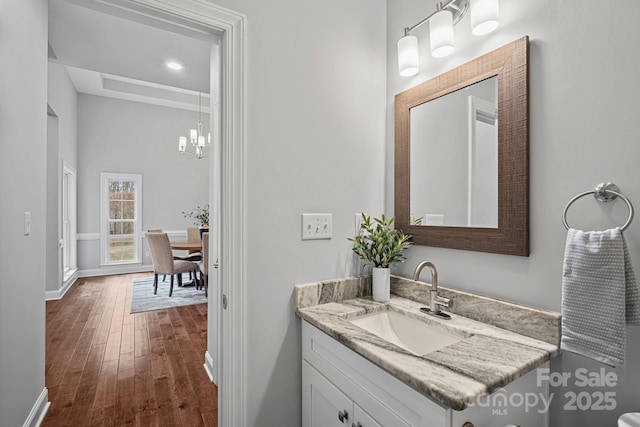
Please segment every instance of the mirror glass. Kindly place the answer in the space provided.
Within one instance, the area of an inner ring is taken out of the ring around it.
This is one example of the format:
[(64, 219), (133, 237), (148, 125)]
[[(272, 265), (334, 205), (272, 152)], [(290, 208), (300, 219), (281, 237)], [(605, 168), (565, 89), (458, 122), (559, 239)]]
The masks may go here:
[(529, 92), (528, 70), (529, 42), (526, 36), (397, 94), (395, 98), (394, 149), (394, 194), (395, 226), (411, 236), (414, 244), (522, 256), (529, 256), (529, 151), (528, 114)]
[(432, 226), (475, 227), (498, 228), (498, 170), (497, 75), (489, 78), (411, 108), (410, 113), (410, 222), (415, 225)]

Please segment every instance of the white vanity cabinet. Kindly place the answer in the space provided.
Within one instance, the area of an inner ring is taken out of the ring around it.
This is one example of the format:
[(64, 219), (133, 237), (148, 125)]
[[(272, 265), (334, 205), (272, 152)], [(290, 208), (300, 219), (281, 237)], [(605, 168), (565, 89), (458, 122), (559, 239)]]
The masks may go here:
[[(410, 387), (379, 367), (304, 320), (302, 326), (302, 402), (303, 427), (470, 427), (469, 422), (475, 427), (499, 427), (511, 424), (527, 427), (543, 427), (548, 425), (546, 413), (539, 413), (534, 409), (526, 411), (522, 408), (506, 407), (474, 407), (461, 411), (455, 411), (444, 407)], [(504, 388), (508, 403), (509, 394), (518, 393), (523, 396), (527, 393), (549, 393), (545, 383), (536, 388), (535, 370)]]
[(444, 425), (447, 410), (432, 402), (426, 405), (420, 403), (429, 400), (413, 390), (389, 374), (308, 323), (303, 321), (303, 354), (302, 371), (303, 427), (403, 427)]

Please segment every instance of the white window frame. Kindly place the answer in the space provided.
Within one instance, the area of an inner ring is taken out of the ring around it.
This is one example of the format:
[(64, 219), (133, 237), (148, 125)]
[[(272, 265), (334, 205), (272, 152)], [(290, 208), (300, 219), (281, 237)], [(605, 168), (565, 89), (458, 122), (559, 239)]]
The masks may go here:
[[(121, 265), (142, 264), (142, 246), (141, 242), (142, 218), (141, 216), (142, 212), (141, 206), (142, 198), (142, 174), (112, 173), (102, 172), (100, 175), (100, 222), (101, 236), (100, 240), (101, 256), (101, 266), (114, 266)], [(134, 209), (135, 213), (134, 226), (134, 253), (135, 259), (126, 261), (109, 261), (107, 256), (109, 252), (109, 242), (108, 235), (109, 229), (108, 225), (109, 215), (109, 190), (108, 183), (112, 180), (126, 180), (135, 182), (135, 202)]]

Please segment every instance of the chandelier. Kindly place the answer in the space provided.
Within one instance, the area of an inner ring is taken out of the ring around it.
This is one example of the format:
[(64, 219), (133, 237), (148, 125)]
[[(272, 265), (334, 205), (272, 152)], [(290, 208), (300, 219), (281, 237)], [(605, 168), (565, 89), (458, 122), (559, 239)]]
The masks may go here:
[(205, 139), (203, 129), (203, 125), (201, 119), (201, 112), (202, 108), (201, 103), (201, 93), (199, 93), (199, 99), (198, 120), (196, 129), (190, 129), (189, 139), (191, 143), (191, 147), (188, 150), (187, 143), (187, 136), (179, 136), (179, 154), (185, 154), (196, 157), (199, 159), (206, 157), (204, 150), (210, 143), (210, 133), (208, 133)]

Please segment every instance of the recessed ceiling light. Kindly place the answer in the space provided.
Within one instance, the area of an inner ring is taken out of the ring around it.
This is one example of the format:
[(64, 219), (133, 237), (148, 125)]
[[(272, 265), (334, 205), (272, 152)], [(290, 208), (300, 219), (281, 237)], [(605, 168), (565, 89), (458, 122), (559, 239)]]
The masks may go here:
[(184, 65), (180, 62), (175, 60), (168, 60), (164, 62), (167, 67), (168, 68), (172, 70), (180, 70), (184, 69)]

